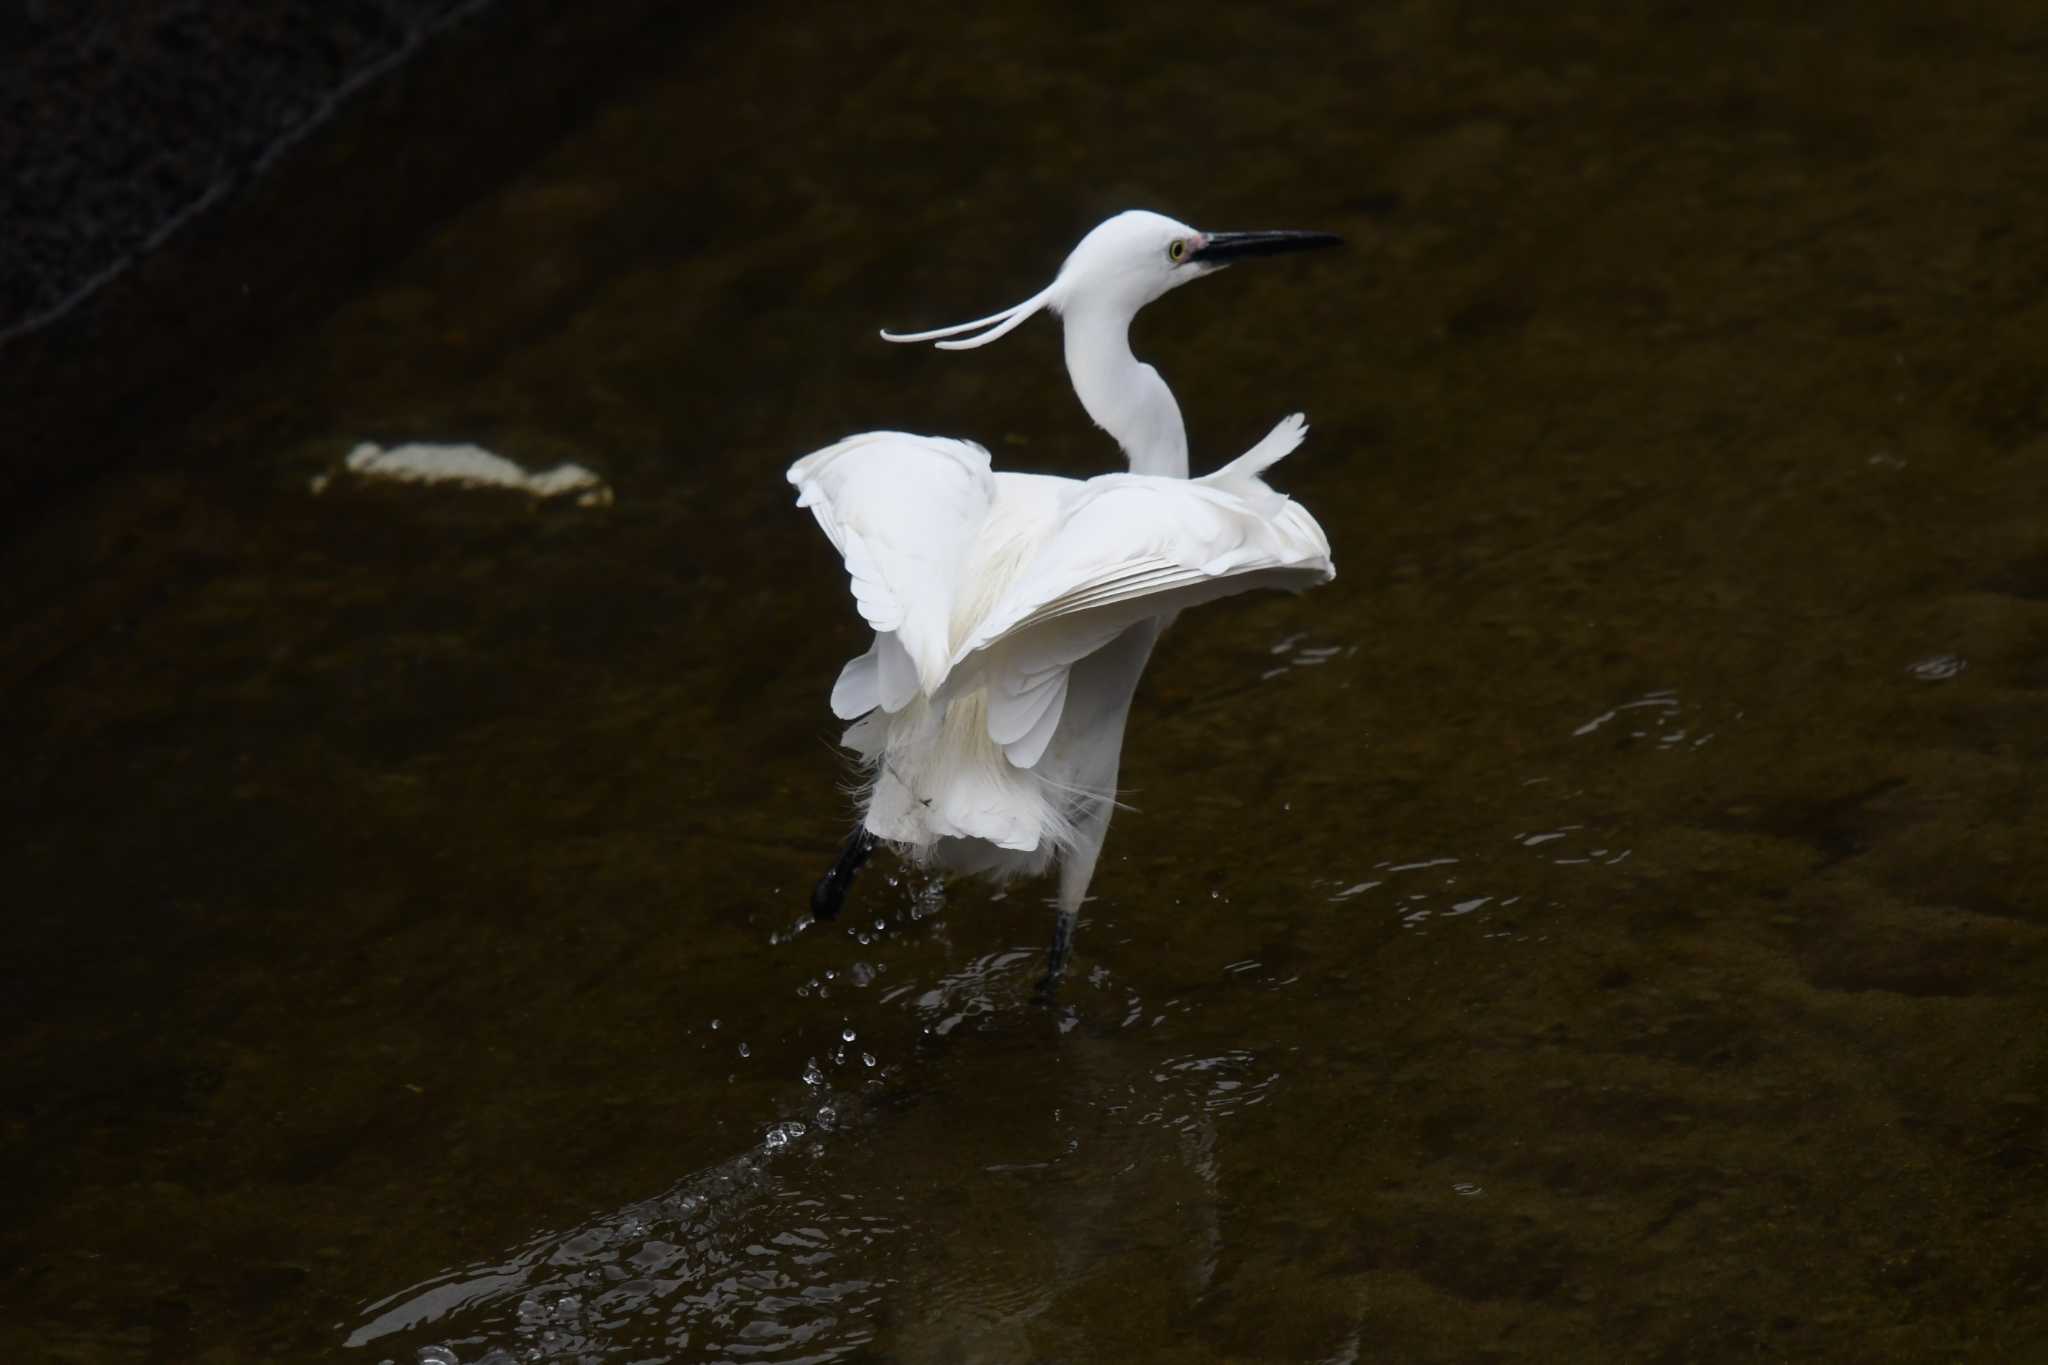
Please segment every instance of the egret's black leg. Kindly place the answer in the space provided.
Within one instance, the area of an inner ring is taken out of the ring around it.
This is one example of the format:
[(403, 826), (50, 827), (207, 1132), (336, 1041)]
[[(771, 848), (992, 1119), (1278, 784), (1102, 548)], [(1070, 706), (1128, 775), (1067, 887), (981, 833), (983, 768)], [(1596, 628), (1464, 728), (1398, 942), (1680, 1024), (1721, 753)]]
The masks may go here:
[(1048, 953), (1046, 973), (1036, 987), (1040, 996), (1048, 999), (1055, 993), (1062, 978), (1069, 957), (1075, 925), (1078, 919), (1078, 908), (1070, 909), (1062, 907), (1057, 911), (1053, 939)]
[(831, 869), (818, 881), (810, 898), (814, 919), (829, 922), (840, 913), (854, 877), (872, 854), (878, 843), (878, 838), (862, 826), (851, 835)]

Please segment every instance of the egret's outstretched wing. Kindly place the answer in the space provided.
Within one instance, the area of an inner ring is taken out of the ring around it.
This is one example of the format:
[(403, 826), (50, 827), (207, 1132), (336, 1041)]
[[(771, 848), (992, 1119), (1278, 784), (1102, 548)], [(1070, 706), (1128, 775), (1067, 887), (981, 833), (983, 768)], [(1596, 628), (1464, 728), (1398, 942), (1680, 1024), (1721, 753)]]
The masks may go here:
[(892, 432), (858, 434), (797, 461), (786, 475), (844, 560), (858, 608), (878, 637), (874, 650), (848, 664), (834, 693), (835, 710), (895, 699), (899, 710), (912, 684), (930, 694), (942, 684), (951, 662), (950, 623), (964, 559), (987, 518), (996, 491), (987, 450), (972, 442)]
[(1286, 421), (1249, 453), (1202, 480), (1133, 475), (1104, 475), (1081, 484), (1030, 563), (953, 653), (951, 682), (957, 688), (983, 683), (989, 694), (989, 734), (1018, 766), (1033, 766), (1054, 734), (1066, 698), (1069, 667), (1137, 621), (1258, 587), (1306, 588), (1334, 577), (1327, 538), (1308, 511), (1265, 485), (1258, 473), (1297, 445), (1305, 429), (1297, 416)]
[(1141, 607), (1125, 623), (1264, 584), (1274, 574), (1282, 585), (1307, 586), (1334, 578), (1328, 539), (1305, 508), (1267, 486), (1258, 473), (1295, 446), (1304, 430), (1297, 416), (1286, 420), (1251, 451), (1211, 475), (1192, 480), (1125, 474), (1099, 476), (1081, 483), (1029, 565), (954, 652), (955, 667), (976, 651), (1058, 618), (1135, 603)]

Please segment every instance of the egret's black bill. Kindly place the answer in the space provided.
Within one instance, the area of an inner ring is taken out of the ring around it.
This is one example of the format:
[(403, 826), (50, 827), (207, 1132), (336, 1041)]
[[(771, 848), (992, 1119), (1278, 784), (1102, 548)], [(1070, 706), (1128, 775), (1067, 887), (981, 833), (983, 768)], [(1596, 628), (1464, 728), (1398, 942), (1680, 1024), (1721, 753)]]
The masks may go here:
[(1273, 230), (1269, 231), (1209, 233), (1202, 245), (1192, 253), (1191, 260), (1224, 266), (1238, 260), (1271, 256), (1341, 245), (1344, 240), (1337, 235), (1323, 232), (1295, 230)]

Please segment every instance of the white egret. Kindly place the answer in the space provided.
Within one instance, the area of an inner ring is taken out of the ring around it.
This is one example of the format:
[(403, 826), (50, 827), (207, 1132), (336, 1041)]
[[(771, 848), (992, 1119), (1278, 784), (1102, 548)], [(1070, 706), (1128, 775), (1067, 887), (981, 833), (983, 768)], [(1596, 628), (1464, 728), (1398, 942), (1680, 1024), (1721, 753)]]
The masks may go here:
[(1209, 475), (1190, 480), (1186, 431), (1174, 395), (1155, 369), (1132, 356), (1127, 331), (1137, 311), (1173, 288), (1242, 259), (1338, 244), (1334, 235), (1299, 231), (1206, 233), (1156, 213), (1129, 210), (1098, 225), (1071, 252), (1051, 285), (1023, 303), (977, 321), (884, 339), (966, 349), (986, 345), (1046, 308), (1063, 318), (1066, 367), (1083, 408), (1121, 447), (1131, 470), (1083, 480), (992, 471), (988, 451), (974, 442), (893, 432), (861, 433), (798, 460), (786, 475), (844, 560), (858, 608), (875, 635), (872, 648), (843, 667), (830, 701), (866, 771), (862, 822), (812, 896), (815, 917), (830, 920), (877, 842), (938, 871), (1009, 877), (1060, 869), (1047, 985), (1058, 981), (1114, 807), (1121, 746), (1132, 695), (1158, 635), (1183, 608), (1253, 588), (1303, 589), (1334, 577), (1327, 538), (1309, 512), (1265, 484), (1261, 474), (1300, 443), (1307, 429), (1300, 413), (1285, 418), (1250, 450)]

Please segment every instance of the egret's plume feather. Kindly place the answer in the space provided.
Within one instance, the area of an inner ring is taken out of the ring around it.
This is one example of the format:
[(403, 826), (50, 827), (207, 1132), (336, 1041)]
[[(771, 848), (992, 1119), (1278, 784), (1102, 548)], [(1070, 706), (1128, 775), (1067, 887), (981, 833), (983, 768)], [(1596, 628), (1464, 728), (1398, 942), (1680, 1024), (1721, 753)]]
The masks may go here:
[[(1045, 307), (1052, 299), (1053, 287), (1049, 286), (1030, 299), (1003, 311), (973, 321), (911, 334), (895, 334), (883, 329), (880, 334), (883, 339), (895, 343), (937, 341), (938, 348), (955, 350), (976, 348), (1001, 337)], [(991, 328), (980, 335), (952, 341), (936, 340), (976, 331), (985, 327)]]

